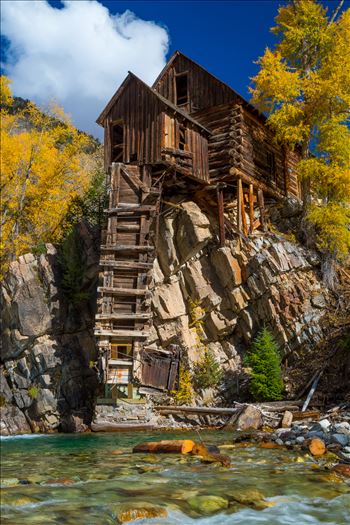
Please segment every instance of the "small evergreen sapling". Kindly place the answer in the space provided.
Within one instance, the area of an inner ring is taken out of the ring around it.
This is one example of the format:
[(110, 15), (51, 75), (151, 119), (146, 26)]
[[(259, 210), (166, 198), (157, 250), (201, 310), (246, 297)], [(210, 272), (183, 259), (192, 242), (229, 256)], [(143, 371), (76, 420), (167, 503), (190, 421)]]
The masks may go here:
[(282, 399), (283, 387), (283, 383), (281, 375), (281, 359), (279, 354), (278, 347), (272, 335), (265, 326), (259, 333), (253, 343), (250, 351), (247, 357), (246, 361), (251, 370), (251, 374), (250, 391), (255, 400), (260, 401), (273, 401)]

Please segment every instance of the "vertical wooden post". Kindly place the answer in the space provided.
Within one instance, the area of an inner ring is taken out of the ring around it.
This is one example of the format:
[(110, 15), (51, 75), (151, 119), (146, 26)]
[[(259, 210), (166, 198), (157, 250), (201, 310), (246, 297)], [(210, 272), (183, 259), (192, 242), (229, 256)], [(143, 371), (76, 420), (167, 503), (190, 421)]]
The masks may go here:
[(266, 220), (265, 216), (264, 199), (263, 192), (262, 190), (258, 190), (258, 202), (260, 213), (260, 220), (262, 227), (263, 231), (266, 231)]
[(239, 179), (240, 184), (239, 185), (239, 198), (241, 202), (241, 213), (243, 228), (243, 232), (246, 237), (248, 234), (248, 228), (246, 216), (245, 211), (244, 198), (242, 185), (242, 181), (243, 180)]
[(238, 178), (237, 181), (237, 228), (240, 233), (242, 230), (242, 212), (241, 207), (242, 209), (241, 196), (242, 186), (242, 182), (241, 178)]
[(225, 245), (225, 235), (224, 214), (224, 205), (223, 190), (226, 186), (226, 185), (222, 183), (218, 183), (220, 184), (217, 184), (217, 195), (218, 207), (219, 229), (219, 239), (220, 247), (224, 247)]
[(251, 182), (249, 185), (249, 216), (250, 226), (249, 230), (251, 234), (252, 233), (254, 229), (254, 190), (253, 185)]

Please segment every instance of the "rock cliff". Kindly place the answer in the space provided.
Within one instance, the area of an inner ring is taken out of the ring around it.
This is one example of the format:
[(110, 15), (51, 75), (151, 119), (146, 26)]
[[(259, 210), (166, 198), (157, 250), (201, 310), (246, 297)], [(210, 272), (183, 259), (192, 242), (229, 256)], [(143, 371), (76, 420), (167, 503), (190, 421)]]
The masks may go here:
[[(188, 201), (169, 209), (160, 217), (160, 231), (151, 287), (151, 296), (154, 319), (149, 342), (166, 348), (173, 343), (179, 344), (193, 364), (199, 356), (198, 332), (192, 322), (193, 305), (201, 309), (200, 340), (212, 350), (224, 371), (223, 387), (215, 394), (222, 402), (245, 397), (246, 376), (242, 366), (242, 358), (253, 337), (264, 324), (271, 329), (285, 356), (294, 355), (302, 347), (312, 348), (322, 337), (321, 320), (327, 304), (327, 293), (322, 286), (317, 255), (279, 235), (258, 233), (246, 240), (232, 234), (225, 247), (218, 248), (216, 219), (194, 202)], [(36, 431), (52, 431), (57, 429), (65, 431), (83, 430), (90, 423), (97, 381), (93, 363), (96, 358), (93, 330), (98, 268), (98, 239), (86, 226), (80, 225), (80, 235), (83, 240), (85, 267), (83, 290), (89, 294), (89, 300), (83, 300), (78, 308), (72, 306), (62, 292), (62, 276), (56, 249), (51, 245), (47, 245), (46, 253), (40, 255), (26, 254), (12, 264), (2, 288), (3, 324), (1, 387), (2, 434)]]
[(78, 230), (83, 241), (85, 262), (84, 291), (89, 292), (90, 300), (81, 302), (78, 309), (69, 303), (62, 292), (62, 274), (56, 249), (51, 245), (46, 245), (46, 252), (40, 255), (26, 254), (11, 264), (10, 270), (2, 286), (2, 323), (1, 374), (1, 433), (5, 434), (60, 430), (71, 431), (82, 429), (89, 423), (96, 384), (96, 375), (90, 364), (96, 359), (93, 335), (93, 321), (98, 260), (97, 252), (98, 240), (83, 223)]
[(186, 202), (162, 219), (160, 229), (164, 233), (160, 236), (158, 248), (159, 256), (155, 264), (152, 297), (154, 320), (153, 341), (166, 348), (171, 343), (178, 343), (187, 350), (190, 361), (195, 362), (198, 358), (199, 347), (196, 329), (191, 324), (191, 304), (200, 305), (202, 312), (200, 340), (212, 350), (225, 372), (225, 398), (244, 394), (242, 371), (242, 356), (259, 329), (265, 324), (271, 329), (285, 357), (292, 354), (302, 347), (312, 348), (323, 338), (320, 320), (326, 311), (327, 297), (319, 272), (319, 261), (315, 253), (305, 249), (281, 235), (258, 233), (245, 240), (236, 235), (226, 242), (226, 247), (218, 248), (216, 219), (203, 212), (195, 202)]

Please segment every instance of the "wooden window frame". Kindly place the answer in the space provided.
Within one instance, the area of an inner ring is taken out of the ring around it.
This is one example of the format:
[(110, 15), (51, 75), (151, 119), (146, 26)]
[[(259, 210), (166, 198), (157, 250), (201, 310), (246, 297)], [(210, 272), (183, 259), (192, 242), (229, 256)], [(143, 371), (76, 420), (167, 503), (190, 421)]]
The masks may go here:
[[(111, 152), (111, 156), (112, 162), (124, 162), (125, 154), (125, 127), (123, 119), (118, 119), (110, 122), (110, 134)], [(113, 138), (114, 128), (116, 126), (120, 126), (118, 127), (122, 128), (123, 134), (123, 141), (121, 144), (117, 145), (121, 149), (122, 153), (122, 158), (118, 158), (116, 161), (114, 158), (114, 148), (115, 146), (113, 142)]]
[[(175, 73), (174, 78), (174, 84), (175, 102), (174, 102), (176, 106), (181, 107), (187, 106), (189, 103), (189, 71), (185, 71), (180, 73)], [(178, 103), (178, 95), (177, 90), (178, 92), (177, 85), (177, 80), (181, 77), (186, 77), (187, 81), (186, 82), (186, 102)]]

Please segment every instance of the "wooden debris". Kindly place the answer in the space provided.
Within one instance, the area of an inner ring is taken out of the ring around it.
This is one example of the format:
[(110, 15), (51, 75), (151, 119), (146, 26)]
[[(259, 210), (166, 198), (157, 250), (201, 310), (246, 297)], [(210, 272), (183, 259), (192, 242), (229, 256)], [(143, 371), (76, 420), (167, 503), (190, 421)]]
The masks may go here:
[(191, 440), (163, 440), (156, 442), (145, 442), (135, 446), (133, 449), (133, 453), (171, 453), (186, 454), (191, 453), (195, 445), (195, 443)]
[(319, 438), (312, 438), (309, 443), (308, 446), (310, 453), (314, 456), (319, 456), (323, 455), (326, 451), (326, 446), (323, 440)]
[(226, 467), (230, 466), (231, 462), (229, 456), (221, 454), (219, 450), (216, 446), (212, 445), (206, 445), (203, 443), (197, 443), (193, 448), (191, 454), (200, 456), (203, 463), (218, 463)]
[(284, 413), (282, 420), (281, 427), (284, 428), (288, 428), (290, 427), (293, 420), (293, 413), (287, 410)]
[(297, 411), (298, 412), (293, 412), (293, 421), (308, 419), (314, 419), (318, 420), (320, 417), (320, 412), (318, 411), (307, 411), (303, 412)]

